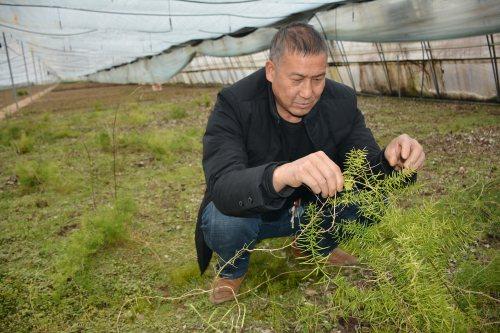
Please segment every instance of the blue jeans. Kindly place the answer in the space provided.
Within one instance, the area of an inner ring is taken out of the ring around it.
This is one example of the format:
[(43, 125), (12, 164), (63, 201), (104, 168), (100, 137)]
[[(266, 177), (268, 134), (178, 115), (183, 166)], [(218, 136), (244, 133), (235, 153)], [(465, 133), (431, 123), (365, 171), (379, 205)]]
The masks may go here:
[[(273, 220), (264, 219), (262, 215), (257, 215), (250, 217), (241, 217), (229, 216), (221, 213), (211, 201), (205, 208), (202, 215), (201, 228), (206, 243), (219, 257), (217, 265), (217, 272), (223, 267), (219, 275), (226, 278), (235, 279), (244, 275), (248, 270), (250, 255), (249, 251), (242, 251), (239, 257), (231, 264), (225, 264), (234, 257), (237, 252), (244, 248), (251, 249), (260, 241), (264, 239), (297, 235), (300, 231), (300, 220), (304, 210), (302, 206), (298, 207), (293, 224), (291, 220), (292, 214), (289, 206), (273, 213)], [(332, 233), (326, 233), (318, 240), (318, 244), (323, 250), (322, 254), (326, 256), (337, 247), (339, 240), (333, 231)], [(335, 221), (358, 219), (358, 211), (356, 206), (348, 206), (338, 211)], [(322, 225), (325, 230), (332, 226), (332, 217), (324, 217)]]

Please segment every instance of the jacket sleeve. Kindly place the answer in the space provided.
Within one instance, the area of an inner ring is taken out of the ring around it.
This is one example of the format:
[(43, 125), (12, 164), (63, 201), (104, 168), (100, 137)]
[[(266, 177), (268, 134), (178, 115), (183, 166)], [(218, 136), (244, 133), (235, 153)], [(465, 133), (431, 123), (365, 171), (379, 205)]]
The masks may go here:
[(280, 163), (273, 162), (253, 167), (248, 167), (248, 158), (246, 150), (243, 127), (237, 114), (225, 97), (219, 94), (213, 111), (208, 121), (207, 128), (203, 140), (203, 165), (208, 192), (211, 194), (211, 199), (219, 210), (226, 215), (241, 216), (275, 210), (281, 208), (291, 193), (289, 188), (277, 194), (272, 186), (272, 177), (269, 176)]

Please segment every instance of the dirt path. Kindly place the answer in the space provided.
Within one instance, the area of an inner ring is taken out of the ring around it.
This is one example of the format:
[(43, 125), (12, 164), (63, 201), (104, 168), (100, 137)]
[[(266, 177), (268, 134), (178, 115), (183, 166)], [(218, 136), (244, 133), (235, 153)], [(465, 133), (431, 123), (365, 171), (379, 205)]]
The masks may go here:
[[(54, 84), (46, 89), (33, 95), (34, 96), (29, 96), (19, 101), (18, 102), (19, 109), (23, 108), (52, 90), (58, 86), (58, 84)], [(7, 115), (11, 115), (19, 110), (16, 107), (16, 103), (13, 103), (8, 106), (1, 109), (0, 110), (0, 120), (3, 120)]]

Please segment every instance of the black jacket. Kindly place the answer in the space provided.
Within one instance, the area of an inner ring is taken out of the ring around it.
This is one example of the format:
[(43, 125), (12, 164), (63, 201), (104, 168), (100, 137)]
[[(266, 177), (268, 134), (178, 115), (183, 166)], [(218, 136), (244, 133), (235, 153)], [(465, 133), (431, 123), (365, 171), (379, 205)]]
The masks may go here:
[[(213, 253), (206, 245), (200, 228), (201, 214), (206, 205), (212, 200), (219, 210), (226, 215), (243, 216), (268, 213), (280, 209), (293, 192), (293, 188), (288, 188), (277, 194), (272, 185), (272, 174), (277, 165), (287, 162), (285, 142), (280, 123), (281, 119), (278, 115), (270, 83), (266, 79), (264, 69), (260, 69), (251, 75), (222, 90), (218, 95), (214, 110), (209, 118), (203, 141), (203, 165), (206, 182), (206, 191), (199, 211), (195, 235), (195, 239), (199, 266), (202, 274), (206, 269)], [(370, 131), (365, 125), (364, 117), (358, 109), (355, 92), (347, 86), (327, 79), (324, 91), (316, 105), (303, 119), (306, 131), (316, 151), (323, 150), (342, 170), (346, 153), (353, 148), (367, 149), (370, 163), (376, 170), (388, 175), (392, 170)]]

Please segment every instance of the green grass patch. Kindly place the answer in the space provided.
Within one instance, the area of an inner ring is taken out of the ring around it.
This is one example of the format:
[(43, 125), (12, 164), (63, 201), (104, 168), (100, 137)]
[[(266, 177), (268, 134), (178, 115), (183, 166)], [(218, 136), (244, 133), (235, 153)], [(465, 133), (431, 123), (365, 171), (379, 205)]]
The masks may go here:
[(187, 111), (186, 110), (183, 106), (174, 104), (169, 109), (167, 115), (168, 119), (182, 119), (187, 117), (188, 115)]
[(97, 252), (127, 239), (127, 227), (130, 223), (136, 210), (135, 203), (131, 200), (118, 200), (113, 207), (103, 207), (96, 211), (87, 215), (82, 220), (80, 229), (72, 233), (65, 245), (63, 246), (61, 255), (59, 261), (56, 265), (57, 269), (56, 282), (62, 283), (76, 277), (79, 272), (86, 269), (88, 263)]
[(129, 148), (140, 151), (146, 151), (152, 154), (157, 160), (172, 161), (177, 160), (183, 153), (201, 151), (201, 131), (196, 128), (187, 128), (181, 132), (170, 130), (154, 131), (156, 132), (138, 133), (138, 132), (122, 136), (118, 140), (119, 146), (125, 148)]
[(19, 155), (28, 153), (32, 151), (34, 147), (34, 139), (31, 137), (27, 136), (25, 132), (22, 132), (18, 140), (12, 140), (11, 143), (17, 154), (19, 154)]
[[(190, 292), (210, 288), (215, 269), (200, 277), (196, 264), (193, 236), (197, 212), (205, 187), (201, 159), (201, 140), (207, 119), (218, 89), (167, 86), (160, 92), (150, 92), (149, 87), (84, 85), (84, 89), (62, 83), (56, 93), (50, 93), (0, 124), (0, 332), (104, 332), (237, 331), (242, 325), (249, 332), (445, 331), (496, 332), (500, 321), (498, 309), (498, 215), (499, 189), (498, 181), (499, 106), (451, 103), (359, 96), (358, 103), (381, 146), (403, 131), (415, 136), (423, 145), (428, 157), (427, 164), (419, 175), (420, 192), (400, 195), (379, 225), (364, 229), (349, 223), (352, 238), (341, 245), (359, 256), (362, 268), (328, 268), (329, 284), (317, 276), (306, 277), (312, 267), (294, 258), (288, 250), (253, 253), (238, 306), (234, 303), (213, 307), (209, 302), (207, 293), (194, 294)], [(117, 141), (116, 170), (118, 197), (129, 198), (114, 205), (114, 187), (112, 129), (117, 105), (116, 137)], [(291, 239), (264, 240), (258, 247), (279, 248)], [(16, 152), (12, 143), (25, 140), (33, 143), (22, 155)], [(169, 115), (174, 105), (179, 106), (179, 115)]]
[(29, 192), (46, 189), (57, 184), (58, 178), (57, 168), (54, 163), (41, 160), (29, 161), (18, 162), (15, 168), (15, 172), (18, 178), (19, 183), (24, 191)]
[(29, 95), (29, 92), (28, 91), (24, 89), (21, 89), (16, 91), (17, 96), (21, 96), (20, 97)]

